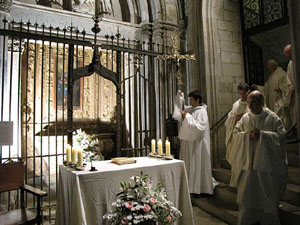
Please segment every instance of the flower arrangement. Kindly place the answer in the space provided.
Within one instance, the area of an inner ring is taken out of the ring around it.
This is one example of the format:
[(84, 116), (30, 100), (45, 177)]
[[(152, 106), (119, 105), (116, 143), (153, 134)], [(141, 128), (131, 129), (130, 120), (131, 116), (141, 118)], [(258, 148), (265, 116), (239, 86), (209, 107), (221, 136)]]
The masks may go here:
[(154, 188), (151, 181), (148, 177), (148, 175), (144, 175), (141, 172), (141, 176), (135, 176), (130, 178), (134, 182), (129, 182), (121, 181), (121, 187), (122, 191), (117, 194), (117, 201), (112, 203), (112, 209), (102, 217), (107, 220), (108, 224), (115, 225), (126, 224), (130, 225), (137, 224), (146, 224), (167, 225), (171, 224), (177, 220), (182, 215), (180, 211), (174, 207), (172, 202), (168, 201), (166, 198), (166, 193), (160, 182), (158, 184), (156, 188)]
[(83, 151), (83, 159), (86, 161), (99, 160), (103, 160), (103, 157), (100, 151), (99, 142), (99, 141), (95, 135), (90, 135), (80, 129), (79, 129), (73, 132), (73, 140), (74, 146), (80, 147)]

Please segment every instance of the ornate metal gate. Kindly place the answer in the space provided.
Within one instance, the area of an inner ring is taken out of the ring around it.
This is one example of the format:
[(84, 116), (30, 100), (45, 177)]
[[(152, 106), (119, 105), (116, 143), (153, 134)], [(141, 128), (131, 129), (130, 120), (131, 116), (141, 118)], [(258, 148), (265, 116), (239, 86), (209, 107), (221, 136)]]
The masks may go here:
[[(43, 25), (3, 20), (0, 25), (0, 48), (1, 60), (0, 64), (1, 114), (1, 122), (12, 121), (14, 129), (13, 133), (14, 141), (13, 145), (0, 147), (0, 163), (10, 160), (23, 159), (26, 166), (26, 182), (31, 184), (48, 192), (48, 197), (43, 203), (43, 211), (44, 219), (53, 220), (53, 210), (55, 206), (58, 172), (58, 165), (63, 162), (65, 155), (65, 146), (72, 136), (72, 131), (79, 128), (99, 136), (104, 152), (107, 156), (122, 155), (142, 156), (148, 154), (150, 147), (151, 138), (165, 139), (165, 122), (173, 108), (173, 97), (176, 91), (176, 65), (171, 60), (162, 60), (157, 58), (158, 54), (171, 54), (172, 48), (162, 43), (147, 42), (123, 39), (120, 33), (97, 38), (92, 42), (92, 36), (78, 30), (71, 26), (63, 29), (50, 27)], [(17, 193), (10, 193), (6, 195), (1, 194), (1, 211), (15, 207)], [(34, 205), (36, 201), (28, 199), (28, 204)], [(68, 104), (73, 106), (68, 112)]]

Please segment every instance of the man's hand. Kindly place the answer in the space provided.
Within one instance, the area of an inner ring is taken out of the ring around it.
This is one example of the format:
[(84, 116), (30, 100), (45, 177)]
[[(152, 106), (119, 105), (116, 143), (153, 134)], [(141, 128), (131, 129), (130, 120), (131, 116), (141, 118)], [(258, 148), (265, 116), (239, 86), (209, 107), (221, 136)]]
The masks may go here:
[(242, 113), (240, 114), (238, 114), (235, 119), (235, 123), (236, 123), (241, 119), (244, 114)]
[(185, 115), (186, 117), (187, 112), (183, 110), (181, 110), (181, 113), (184, 118), (185, 118)]
[(260, 130), (256, 129), (252, 131), (250, 131), (250, 140), (258, 140), (260, 136)]
[(177, 91), (179, 92), (177, 92), (179, 96), (183, 97), (184, 93), (179, 90)]

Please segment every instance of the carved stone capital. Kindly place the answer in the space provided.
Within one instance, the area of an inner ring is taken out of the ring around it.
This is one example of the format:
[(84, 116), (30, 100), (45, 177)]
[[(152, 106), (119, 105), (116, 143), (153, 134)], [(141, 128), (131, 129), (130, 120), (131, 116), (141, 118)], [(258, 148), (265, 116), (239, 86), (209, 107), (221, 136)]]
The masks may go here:
[(152, 23), (145, 22), (140, 24), (140, 29), (144, 32), (148, 32), (153, 30), (153, 26)]
[(156, 21), (158, 22), (154, 22), (153, 27), (153, 36), (155, 40), (155, 42), (169, 46), (171, 46), (171, 37), (176, 37), (180, 36), (181, 30), (181, 28), (177, 25), (160, 21)]
[(0, 0), (0, 13), (3, 12), (8, 12), (6, 13), (10, 12), (10, 8), (12, 5), (12, 0)]

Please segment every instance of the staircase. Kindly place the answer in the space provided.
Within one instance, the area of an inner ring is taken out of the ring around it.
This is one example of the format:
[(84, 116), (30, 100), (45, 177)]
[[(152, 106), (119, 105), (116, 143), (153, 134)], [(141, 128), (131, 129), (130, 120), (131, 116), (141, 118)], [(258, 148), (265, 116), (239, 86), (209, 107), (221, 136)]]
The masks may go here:
[[(207, 212), (215, 216), (221, 220), (231, 225), (236, 225), (238, 221), (238, 205), (236, 202), (237, 190), (234, 188), (229, 187), (230, 177), (231, 175), (230, 166), (225, 158), (221, 162), (221, 168), (217, 168), (213, 169), (213, 176), (220, 184), (216, 186), (214, 195), (210, 197), (204, 198), (193, 198), (192, 203)], [(282, 199), (280, 208), (279, 209), (279, 214), (282, 225), (300, 225), (300, 180), (299, 157), (297, 148), (297, 144), (287, 144), (288, 166), (288, 182), (286, 190), (286, 196)]]

